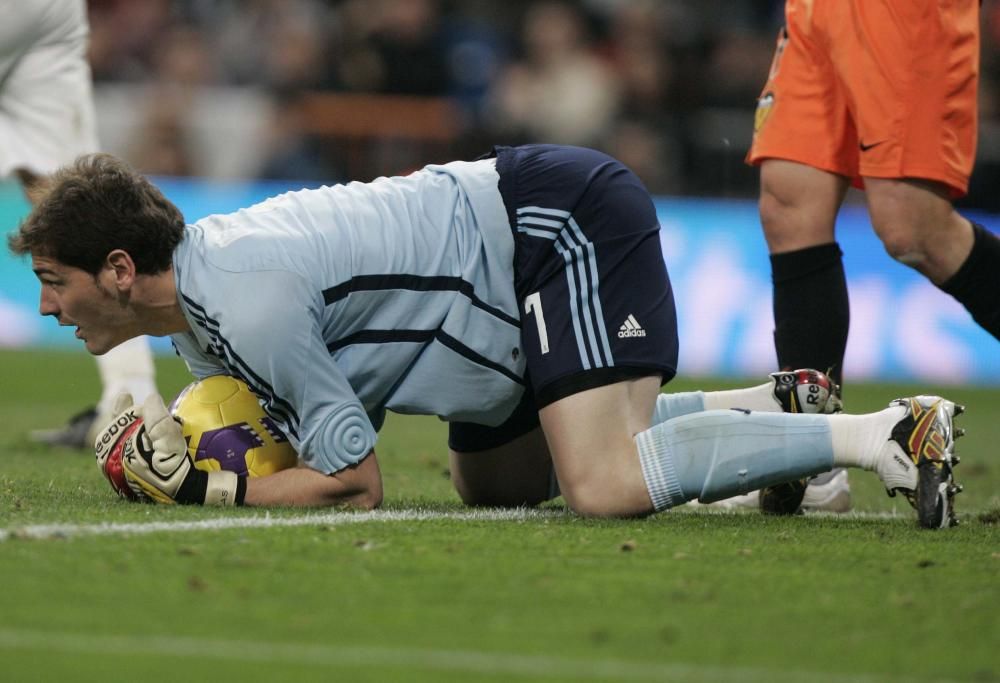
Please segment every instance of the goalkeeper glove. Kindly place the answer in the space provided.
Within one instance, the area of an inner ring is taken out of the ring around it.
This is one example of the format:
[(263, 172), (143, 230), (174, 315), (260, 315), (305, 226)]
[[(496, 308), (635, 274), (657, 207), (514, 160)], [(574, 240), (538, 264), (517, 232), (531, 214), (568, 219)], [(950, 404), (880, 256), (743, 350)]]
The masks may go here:
[(161, 397), (154, 393), (149, 396), (141, 408), (127, 407), (115, 422), (125, 419), (133, 411), (141, 425), (122, 437), (121, 462), (127, 484), (138, 497), (163, 503), (228, 505), (241, 505), (246, 492), (246, 480), (232, 472), (205, 472), (195, 468), (180, 427), (167, 410)]
[(97, 435), (94, 446), (97, 466), (119, 497), (134, 501), (140, 499), (127, 484), (121, 463), (122, 447), (127, 439), (137, 430), (141, 423), (132, 405), (132, 397), (127, 393), (122, 393), (116, 399), (111, 412), (117, 417)]

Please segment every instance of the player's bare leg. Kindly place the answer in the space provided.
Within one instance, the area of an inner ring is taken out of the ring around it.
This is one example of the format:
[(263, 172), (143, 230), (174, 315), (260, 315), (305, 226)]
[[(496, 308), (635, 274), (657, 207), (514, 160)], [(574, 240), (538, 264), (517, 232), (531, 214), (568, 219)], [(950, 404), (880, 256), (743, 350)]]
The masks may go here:
[(956, 273), (971, 251), (973, 244), (972, 224), (953, 209), (946, 187), (934, 182), (912, 179), (865, 178), (866, 197), (873, 226), (888, 252), (892, 257), (924, 274), (934, 283), (940, 285)]
[(760, 190), (759, 209), (765, 237), (771, 254), (788, 252), (828, 243), (834, 240), (835, 218), (849, 186), (846, 178), (799, 163), (778, 159), (769, 159), (762, 162), (760, 169)]
[(463, 502), (468, 505), (509, 507), (513, 506), (536, 505), (559, 495), (559, 487), (554, 477), (552, 462), (542, 429), (538, 427), (502, 446), (475, 452), (462, 452), (450, 451), (450, 469), (452, 481)]
[(563, 496), (574, 511), (585, 516), (615, 517), (645, 515), (654, 512), (643, 475), (634, 438), (636, 434), (649, 429), (660, 386), (659, 375), (604, 386), (570, 395), (543, 408), (540, 415)]
[(953, 209), (947, 188), (941, 184), (922, 180), (866, 178), (868, 205), (873, 224), (888, 253), (901, 262), (919, 271), (942, 290), (951, 295), (967, 309), (977, 323), (996, 338), (1000, 340), (1000, 305), (995, 294), (1000, 286), (1000, 238), (981, 226), (972, 224)]

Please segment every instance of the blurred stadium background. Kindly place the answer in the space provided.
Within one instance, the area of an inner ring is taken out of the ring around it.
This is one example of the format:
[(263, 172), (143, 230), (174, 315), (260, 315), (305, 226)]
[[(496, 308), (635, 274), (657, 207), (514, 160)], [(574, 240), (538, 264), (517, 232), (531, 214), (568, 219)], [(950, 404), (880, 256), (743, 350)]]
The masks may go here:
[[(658, 199), (666, 258), (674, 279), (681, 319), (682, 374), (725, 376), (760, 375), (774, 365), (768, 261), (755, 210), (756, 172), (741, 162), (750, 142), (755, 100), (767, 71), (783, 12), (780, 0), (581, 0), (577, 2), (510, 0), (90, 0), (91, 50), (101, 144), (153, 176), (192, 222), (210, 213), (228, 211), (288, 188), (405, 173), (426, 163), (478, 156), (492, 145), (542, 141), (599, 147), (631, 165)], [(852, 296), (852, 334), (845, 368), (849, 378), (1000, 385), (1000, 348), (949, 298), (886, 256), (870, 230), (858, 195), (853, 195), (839, 222)], [(1000, 226), (1000, 80), (1000, 0), (982, 3), (983, 37), (979, 151), (971, 191), (961, 206), (995, 231)], [(72, 335), (36, 315), (37, 286), (26, 264), (4, 254), (0, 256), (0, 347), (48, 346), (76, 348)], [(9, 230), (28, 209), (16, 185), (0, 185), (0, 229)]]

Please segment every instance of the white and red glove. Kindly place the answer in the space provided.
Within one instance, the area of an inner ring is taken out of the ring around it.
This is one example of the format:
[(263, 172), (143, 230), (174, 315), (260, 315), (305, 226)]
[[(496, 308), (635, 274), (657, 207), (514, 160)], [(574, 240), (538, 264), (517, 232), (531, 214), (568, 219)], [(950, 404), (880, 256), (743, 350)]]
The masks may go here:
[[(131, 397), (126, 394), (118, 398), (115, 407), (120, 413), (96, 440), (95, 447), (99, 465), (119, 495), (127, 498), (171, 504), (241, 505), (245, 494), (247, 480), (231, 472), (205, 472), (195, 468), (179, 425), (169, 413), (161, 397), (154, 393), (149, 396), (140, 408), (133, 406)], [(119, 467), (115, 462), (120, 463), (121, 478), (115, 479)], [(121, 487), (121, 479), (125, 484), (126, 493)], [(106, 450), (108, 454), (102, 459), (102, 453)]]
[(127, 484), (121, 462), (122, 449), (127, 438), (131, 438), (142, 422), (132, 405), (132, 397), (124, 392), (117, 397), (113, 406), (113, 412), (117, 417), (97, 435), (94, 446), (97, 465), (102, 474), (106, 477), (114, 491), (121, 497), (132, 501), (141, 500)]

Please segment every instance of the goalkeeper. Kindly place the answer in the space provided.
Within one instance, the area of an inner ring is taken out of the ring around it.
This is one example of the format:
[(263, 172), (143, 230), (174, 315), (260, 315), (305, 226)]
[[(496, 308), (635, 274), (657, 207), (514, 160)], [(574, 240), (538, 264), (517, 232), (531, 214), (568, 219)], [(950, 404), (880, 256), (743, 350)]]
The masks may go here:
[(226, 373), (244, 379), (295, 446), (303, 466), (254, 479), (195, 470), (176, 426), (157, 395), (123, 412), (98, 441), (101, 447), (122, 440), (123, 464), (131, 488), (161, 502), (263, 505), (379, 505), (384, 492), (374, 447), (387, 410), (436, 415), (448, 421), (452, 479), (466, 504), (533, 505), (561, 493), (576, 513), (602, 517), (646, 515), (694, 499), (706, 502), (845, 466), (875, 471), (892, 494), (899, 490), (917, 506), (921, 524), (935, 527), (951, 522), (954, 403), (937, 397), (905, 398), (871, 415), (783, 414), (802, 398), (819, 411), (831, 411), (829, 379), (815, 372), (779, 373), (767, 384), (734, 393), (660, 395), (660, 387), (675, 375), (678, 346), (675, 311), (653, 203), (638, 178), (618, 161), (594, 150), (547, 145), (496, 148), (487, 159), (428, 166), (412, 175), (285, 194), (244, 210), (186, 225), (179, 211), (149, 181), (109, 154), (86, 156), (55, 174), (43, 199), (8, 241), (13, 253), (29, 255), (41, 286), (40, 312), (73, 327), (90, 352), (99, 354), (139, 334), (169, 335), (195, 377)]

